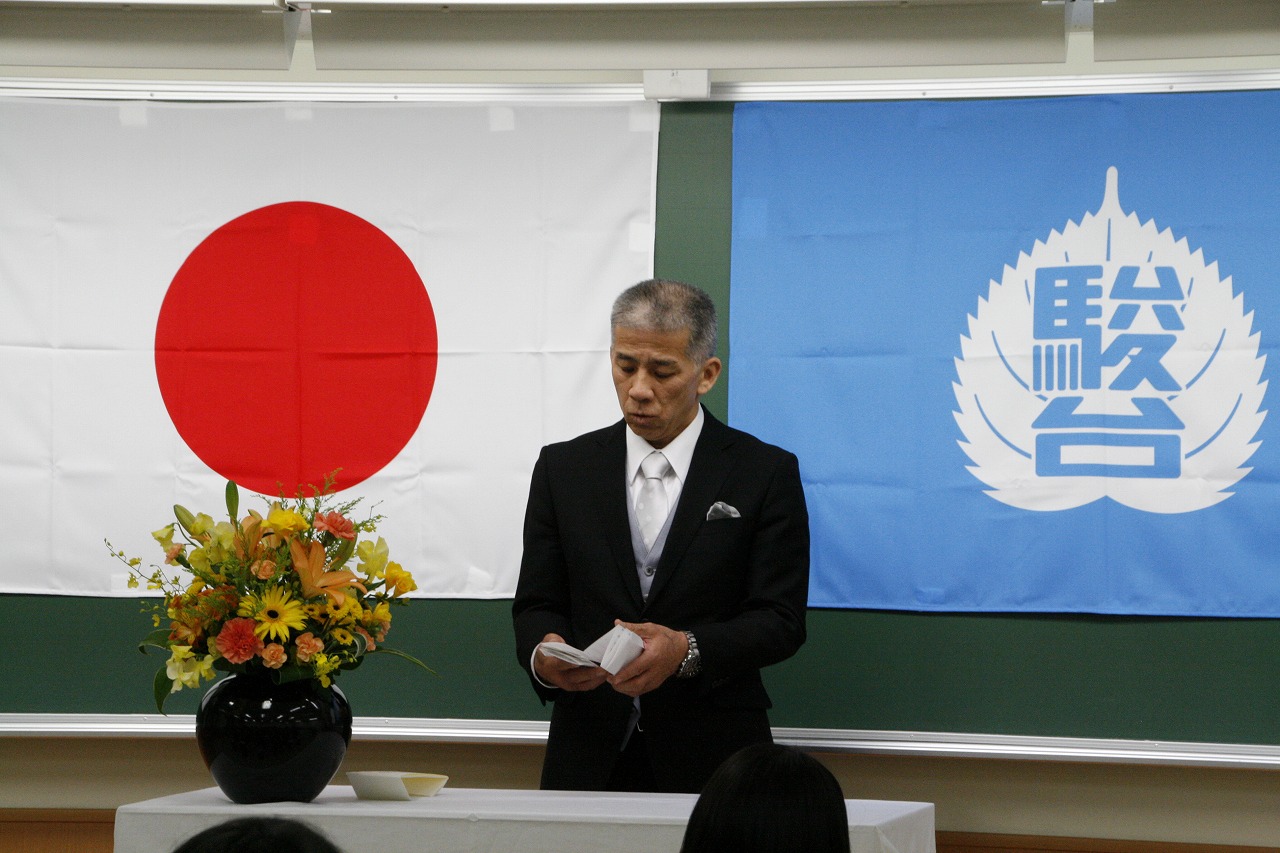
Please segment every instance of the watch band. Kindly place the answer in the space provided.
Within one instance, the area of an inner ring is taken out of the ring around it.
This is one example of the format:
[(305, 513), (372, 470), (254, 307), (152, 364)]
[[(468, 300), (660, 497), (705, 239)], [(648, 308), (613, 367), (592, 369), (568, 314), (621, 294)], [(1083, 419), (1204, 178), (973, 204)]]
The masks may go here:
[(676, 677), (682, 679), (695, 677), (701, 671), (701, 656), (695, 636), (691, 631), (684, 631), (688, 644), (688, 650), (676, 673)]

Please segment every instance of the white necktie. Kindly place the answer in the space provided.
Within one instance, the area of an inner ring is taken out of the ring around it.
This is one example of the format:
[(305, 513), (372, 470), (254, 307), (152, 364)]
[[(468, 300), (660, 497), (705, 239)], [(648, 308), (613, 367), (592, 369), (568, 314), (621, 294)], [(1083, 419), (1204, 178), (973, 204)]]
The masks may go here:
[(650, 548), (666, 520), (669, 510), (664, 478), (671, 469), (669, 462), (661, 452), (655, 450), (643, 460), (640, 467), (644, 477), (636, 503), (636, 512), (645, 546)]

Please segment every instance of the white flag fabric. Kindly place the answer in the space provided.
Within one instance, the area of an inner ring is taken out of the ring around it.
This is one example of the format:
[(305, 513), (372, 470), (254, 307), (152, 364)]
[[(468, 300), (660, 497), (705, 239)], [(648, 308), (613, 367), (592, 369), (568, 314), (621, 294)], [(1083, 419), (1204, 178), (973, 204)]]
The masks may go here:
[[(227, 475), (269, 496), (266, 475), (239, 477), (281, 459), (284, 479), (322, 463), (358, 473), (341, 498), (360, 497), (385, 518), (378, 530), (425, 596), (499, 598), (514, 592), (529, 474), (540, 447), (618, 419), (607, 359), (609, 306), (620, 289), (651, 275), (658, 108), (652, 103), (360, 104), (191, 104), (0, 99), (0, 514), (10, 531), (0, 569), (0, 592), (130, 596), (124, 567), (110, 558), (103, 540), (150, 563), (164, 557), (149, 533), (172, 521), (173, 503), (220, 518)], [(244, 491), (240, 513), (268, 502)]]

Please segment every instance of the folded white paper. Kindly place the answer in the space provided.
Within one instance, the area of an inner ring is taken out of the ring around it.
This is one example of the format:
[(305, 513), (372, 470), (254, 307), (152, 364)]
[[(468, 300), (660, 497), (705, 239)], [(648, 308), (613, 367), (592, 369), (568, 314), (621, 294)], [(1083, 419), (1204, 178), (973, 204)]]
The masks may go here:
[(540, 644), (539, 648), (543, 653), (580, 666), (599, 666), (611, 674), (615, 674), (641, 654), (644, 648), (644, 640), (638, 635), (620, 624), (602, 636), (583, 651), (564, 643), (546, 642)]
[(358, 798), (373, 800), (408, 800), (412, 797), (434, 796), (448, 781), (448, 776), (437, 774), (394, 771), (351, 771), (346, 774)]

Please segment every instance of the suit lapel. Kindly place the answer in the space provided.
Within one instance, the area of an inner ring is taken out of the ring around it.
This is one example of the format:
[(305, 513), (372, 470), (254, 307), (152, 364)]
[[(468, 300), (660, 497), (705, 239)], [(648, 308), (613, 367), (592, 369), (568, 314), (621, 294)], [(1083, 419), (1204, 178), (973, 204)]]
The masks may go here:
[(660, 559), (649, 594), (648, 605), (653, 604), (673, 573), (678, 570), (684, 553), (705, 520), (705, 514), (714, 501), (733, 464), (733, 456), (729, 449), (733, 442), (733, 436), (725, 426), (704, 410), (705, 420), (692, 457), (687, 482), (683, 485), (667, 540)]
[(635, 566), (635, 559), (631, 543), (630, 523), (627, 504), (629, 495), (625, 474), (626, 456), (625, 424), (620, 422), (602, 436), (599, 446), (600, 462), (594, 466), (596, 505), (600, 514), (604, 534), (623, 582), (637, 609), (643, 608), (644, 600)]

